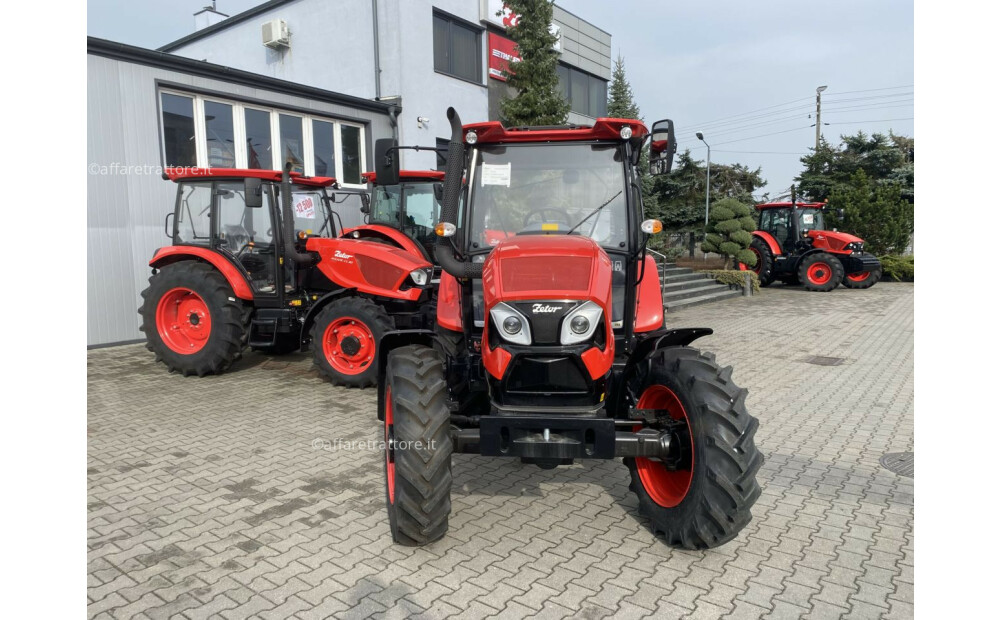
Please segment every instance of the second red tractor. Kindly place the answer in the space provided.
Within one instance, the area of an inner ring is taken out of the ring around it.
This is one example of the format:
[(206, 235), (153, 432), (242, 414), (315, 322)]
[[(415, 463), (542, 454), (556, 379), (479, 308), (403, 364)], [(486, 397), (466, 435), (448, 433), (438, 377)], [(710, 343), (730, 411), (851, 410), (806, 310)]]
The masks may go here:
[(882, 269), (878, 258), (864, 251), (864, 240), (848, 233), (826, 229), (824, 222), (825, 203), (774, 202), (755, 205), (761, 218), (758, 230), (754, 231), (750, 249), (756, 256), (756, 264), (751, 268), (759, 277), (762, 286), (767, 286), (776, 280), (789, 284), (802, 284), (808, 291), (829, 291), (841, 284), (848, 288), (862, 289), (873, 286), (881, 277)]

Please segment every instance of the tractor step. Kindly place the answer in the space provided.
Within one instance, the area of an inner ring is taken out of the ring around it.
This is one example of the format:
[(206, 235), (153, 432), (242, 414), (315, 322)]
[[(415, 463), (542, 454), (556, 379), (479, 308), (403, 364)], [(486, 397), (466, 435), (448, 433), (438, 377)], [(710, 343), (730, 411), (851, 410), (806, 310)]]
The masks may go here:
[(664, 304), (666, 310), (671, 311), (693, 306), (742, 296), (742, 291), (731, 289), (726, 285), (719, 284), (714, 292), (708, 293), (694, 297), (688, 297), (677, 299), (665, 297)]

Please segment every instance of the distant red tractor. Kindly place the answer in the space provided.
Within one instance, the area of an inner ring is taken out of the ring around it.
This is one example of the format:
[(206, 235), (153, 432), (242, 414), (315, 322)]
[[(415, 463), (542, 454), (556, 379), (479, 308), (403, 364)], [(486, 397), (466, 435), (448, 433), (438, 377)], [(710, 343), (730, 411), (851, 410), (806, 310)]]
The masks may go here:
[(872, 287), (881, 277), (882, 269), (878, 257), (863, 251), (864, 240), (843, 232), (826, 230), (823, 217), (824, 203), (776, 202), (755, 205), (760, 214), (759, 230), (754, 231), (750, 250), (756, 255), (757, 263), (751, 268), (759, 277), (762, 286), (766, 286), (776, 280), (789, 284), (802, 284), (808, 291), (830, 291), (842, 284), (849, 288), (860, 289)]
[(306, 177), (290, 171), (170, 168), (164, 177), (177, 183), (176, 206), (164, 223), (173, 245), (159, 249), (149, 263), (153, 269), (140, 311), (148, 348), (171, 370), (199, 376), (223, 372), (240, 357), (245, 346), (270, 354), (288, 353), (311, 345), (320, 373), (337, 384), (362, 387), (376, 382), (378, 345), (383, 335), (396, 329), (417, 329), (433, 324), (432, 264), (420, 250), (409, 251), (369, 240), (338, 237), (333, 197), (326, 191), (337, 183), (330, 177)]

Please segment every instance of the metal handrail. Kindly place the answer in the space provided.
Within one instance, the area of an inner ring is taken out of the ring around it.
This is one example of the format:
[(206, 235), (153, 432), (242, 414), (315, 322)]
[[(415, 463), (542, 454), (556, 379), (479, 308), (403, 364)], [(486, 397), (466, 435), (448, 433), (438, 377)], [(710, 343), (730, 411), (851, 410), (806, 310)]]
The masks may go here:
[[(664, 285), (665, 271), (666, 266), (669, 262), (669, 258), (665, 255), (647, 247), (646, 252), (654, 255), (662, 259), (663, 266), (663, 270), (661, 271), (658, 264), (658, 273), (661, 289)], [(656, 258), (653, 259), (656, 261)]]

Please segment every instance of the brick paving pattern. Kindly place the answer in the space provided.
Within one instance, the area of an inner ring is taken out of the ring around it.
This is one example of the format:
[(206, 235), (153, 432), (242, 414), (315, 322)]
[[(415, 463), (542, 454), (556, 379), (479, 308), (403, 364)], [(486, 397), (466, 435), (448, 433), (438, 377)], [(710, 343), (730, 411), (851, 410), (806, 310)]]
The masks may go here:
[[(774, 287), (748, 300), (739, 298), (668, 314), (671, 326), (711, 326), (717, 333), (695, 343), (735, 367), (734, 380), (751, 391), (746, 404), (761, 422), (756, 442), (767, 459), (759, 475), (763, 492), (749, 526), (730, 544), (707, 552), (676, 551), (652, 536), (628, 487), (628, 473), (620, 461), (590, 461), (548, 471), (512, 460), (456, 455), (450, 532), (444, 540), (420, 549), (392, 546), (386, 521), (381, 453), (348, 444), (378, 439), (382, 433), (375, 416), (375, 392), (332, 387), (317, 376), (306, 354), (270, 358), (250, 353), (225, 376), (200, 378), (168, 374), (140, 344), (88, 352), (88, 616), (94, 618), (355, 618), (444, 617), (629, 618), (908, 618), (913, 616), (913, 481), (880, 467), (881, 455), (913, 450), (913, 285), (884, 283), (863, 291), (839, 290), (826, 294)], [(812, 356), (844, 358), (834, 367), (806, 362)]]

